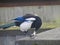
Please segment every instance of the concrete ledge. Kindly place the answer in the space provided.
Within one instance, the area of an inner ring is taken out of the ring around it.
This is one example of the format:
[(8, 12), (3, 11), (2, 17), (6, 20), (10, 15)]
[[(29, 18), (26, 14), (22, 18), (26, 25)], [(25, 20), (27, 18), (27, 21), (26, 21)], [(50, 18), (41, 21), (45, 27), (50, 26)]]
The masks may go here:
[[(37, 34), (37, 36), (35, 38), (31, 39), (31, 38), (27, 36), (25, 37), (21, 36), (23, 37), (18, 36), (16, 37), (17, 41), (16, 39), (16, 45), (60, 45), (60, 28), (55, 28), (57, 29), (54, 29), (47, 31)], [(19, 40), (19, 38), (20, 38), (20, 39)]]
[(39, 34), (36, 35), (38, 36), (34, 39), (41, 40), (60, 40), (60, 28), (56, 28), (48, 31), (43, 32)]
[[(55, 29), (44, 31), (37, 34), (35, 38), (31, 38), (27, 35), (24, 35), (19, 34), (20, 32), (18, 31), (14, 31), (15, 37), (12, 32), (11, 30), (10, 33), (6, 32), (0, 33), (0, 45), (60, 45), (60, 28), (55, 28)], [(1, 34), (4, 34), (2, 35), (7, 34), (6, 36), (1, 36)], [(15, 35), (18, 33), (18, 34), (20, 35)], [(13, 36), (8, 36), (11, 35)], [(17, 33), (16, 33), (16, 32), (17, 32)]]
[[(35, 36), (36, 37), (32, 39), (28, 36), (22, 36), (22, 39), (21, 36), (18, 36), (16, 37), (18, 40), (60, 40), (60, 28), (56, 28), (54, 29), (43, 32), (40, 33)], [(19, 38), (20, 38), (21, 39), (19, 39)]]
[(24, 40), (21, 40), (15, 43), (17, 44), (14, 45), (60, 45), (60, 40), (26, 40), (28, 41)]

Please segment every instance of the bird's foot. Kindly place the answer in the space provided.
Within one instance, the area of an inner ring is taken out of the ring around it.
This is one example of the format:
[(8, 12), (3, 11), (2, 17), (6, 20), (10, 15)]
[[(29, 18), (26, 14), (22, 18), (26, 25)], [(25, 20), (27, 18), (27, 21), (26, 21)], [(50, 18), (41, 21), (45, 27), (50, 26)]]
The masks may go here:
[(33, 39), (37, 36), (32, 34), (31, 33), (30, 38), (31, 38)]
[(26, 35), (28, 31), (24, 31), (24, 33), (23, 31), (24, 35)]
[(36, 36), (36, 31), (34, 31), (33, 34), (30, 35), (31, 38), (35, 38)]

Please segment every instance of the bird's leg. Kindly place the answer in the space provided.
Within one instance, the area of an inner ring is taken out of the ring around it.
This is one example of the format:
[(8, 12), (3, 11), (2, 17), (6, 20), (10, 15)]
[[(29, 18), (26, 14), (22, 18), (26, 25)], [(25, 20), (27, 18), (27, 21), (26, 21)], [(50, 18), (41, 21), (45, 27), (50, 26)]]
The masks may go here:
[(30, 37), (32, 37), (36, 35), (36, 31), (34, 31), (33, 34), (30, 35)]
[(34, 31), (32, 35), (35, 36), (36, 35), (36, 31)]
[(25, 31), (23, 33), (25, 34), (29, 31)]

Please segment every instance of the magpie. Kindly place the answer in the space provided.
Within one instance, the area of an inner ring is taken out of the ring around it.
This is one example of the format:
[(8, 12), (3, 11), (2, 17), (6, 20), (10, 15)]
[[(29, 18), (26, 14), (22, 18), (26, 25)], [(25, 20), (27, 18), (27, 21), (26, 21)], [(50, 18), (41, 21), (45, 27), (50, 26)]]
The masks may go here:
[(11, 27), (12, 26), (16, 26), (20, 27), (20, 31), (25, 32), (23, 33), (27, 33), (29, 29), (33, 28), (34, 30), (34, 31), (31, 36), (37, 35), (36, 34), (36, 33), (41, 26), (42, 25), (42, 21), (40, 17), (38, 15), (34, 14), (26, 14), (23, 16), (17, 17), (11, 20), (14, 20), (14, 22), (9, 24), (7, 24), (0, 26), (0, 28), (6, 29), (7, 28)]
[(12, 20), (16, 20), (14, 22), (16, 26), (19, 26), (21, 31), (26, 33), (26, 31), (27, 33), (29, 29), (34, 28), (35, 29), (32, 35), (32, 36), (36, 35), (36, 33), (41, 26), (42, 25), (42, 21), (40, 17), (34, 14), (27, 14), (21, 17), (18, 17)]

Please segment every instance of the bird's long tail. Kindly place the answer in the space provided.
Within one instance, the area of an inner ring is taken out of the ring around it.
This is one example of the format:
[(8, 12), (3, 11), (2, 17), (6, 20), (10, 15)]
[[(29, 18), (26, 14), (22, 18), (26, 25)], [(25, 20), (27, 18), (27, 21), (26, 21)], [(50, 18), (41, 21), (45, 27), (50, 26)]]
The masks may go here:
[(7, 28), (12, 27), (10, 26), (15, 26), (15, 23), (8, 23), (10, 24), (1, 25), (0, 28), (6, 29)]

